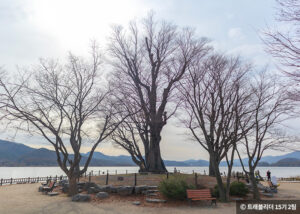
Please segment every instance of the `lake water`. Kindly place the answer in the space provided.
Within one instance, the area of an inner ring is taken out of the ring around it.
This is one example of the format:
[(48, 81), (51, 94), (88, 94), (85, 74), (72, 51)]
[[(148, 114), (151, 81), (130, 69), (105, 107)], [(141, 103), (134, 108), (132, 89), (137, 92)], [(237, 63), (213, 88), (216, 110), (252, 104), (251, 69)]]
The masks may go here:
[[(56, 176), (65, 175), (62, 170), (58, 167), (0, 167), (0, 178), (6, 179), (7, 178), (20, 178), (37, 177)], [(260, 172), (261, 176), (266, 177), (266, 171), (270, 169), (272, 176), (281, 177), (285, 177), (300, 176), (300, 167), (259, 167), (257, 168)], [(122, 174), (129, 173), (133, 173), (138, 172), (138, 167), (89, 167), (88, 172), (93, 171), (94, 174), (99, 174), (99, 172), (102, 174), (106, 174), (107, 170), (110, 174)], [(208, 167), (176, 167), (176, 169), (183, 173), (193, 173), (193, 170), (198, 173), (203, 174), (208, 172)], [(233, 171), (237, 171), (242, 172), (242, 167), (233, 167)], [(221, 172), (227, 172), (227, 167), (220, 167)], [(173, 172), (175, 167), (167, 167), (169, 172)]]

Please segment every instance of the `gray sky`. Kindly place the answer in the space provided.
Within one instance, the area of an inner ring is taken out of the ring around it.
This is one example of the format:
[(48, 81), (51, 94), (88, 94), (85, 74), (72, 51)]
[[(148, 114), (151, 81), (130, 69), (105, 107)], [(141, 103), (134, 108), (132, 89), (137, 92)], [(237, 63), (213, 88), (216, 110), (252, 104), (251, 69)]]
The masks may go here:
[[(91, 39), (95, 39), (105, 48), (105, 41), (110, 31), (110, 25), (115, 24), (127, 25), (130, 20), (142, 18), (152, 9), (156, 14), (157, 18), (172, 21), (180, 26), (188, 26), (196, 28), (197, 35), (210, 38), (216, 49), (232, 54), (239, 54), (259, 67), (267, 65), (274, 69), (274, 64), (271, 58), (264, 53), (263, 45), (259, 37), (259, 32), (268, 26), (274, 26), (275, 0), (209, 0), (163, 0), (75, 0), (0, 0), (0, 63), (8, 72), (14, 72), (17, 66), (26, 67), (37, 63), (39, 58), (44, 57), (62, 58), (69, 50), (78, 54), (86, 53)], [(208, 156), (197, 143), (190, 142), (183, 136), (184, 130), (174, 126), (174, 120), (165, 127), (162, 135), (163, 139), (161, 145), (163, 158), (180, 160), (191, 159), (206, 159)], [(24, 136), (20, 134), (12, 139), (3, 133), (0, 137), (12, 140), (35, 147), (48, 146), (41, 138)], [(110, 145), (104, 144), (100, 146), (99, 151), (114, 155), (127, 153)], [(298, 120), (289, 121), (289, 125), (295, 129)]]

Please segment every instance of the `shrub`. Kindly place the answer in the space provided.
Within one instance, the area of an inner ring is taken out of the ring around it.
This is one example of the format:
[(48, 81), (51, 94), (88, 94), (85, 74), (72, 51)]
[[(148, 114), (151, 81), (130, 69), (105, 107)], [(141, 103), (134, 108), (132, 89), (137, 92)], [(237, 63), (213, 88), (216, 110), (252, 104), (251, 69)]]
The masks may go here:
[[(247, 195), (249, 192), (249, 190), (244, 183), (235, 181), (230, 184), (229, 194), (231, 195), (238, 196), (242, 197)], [(218, 185), (215, 185), (214, 189), (212, 190), (212, 194), (213, 196), (218, 198), (220, 197), (219, 192)], [(226, 186), (224, 183), (224, 187), (226, 190)]]
[[(214, 189), (212, 191), (212, 196), (218, 198), (220, 197), (219, 192), (218, 186), (217, 183), (214, 187)], [(224, 185), (225, 190), (226, 189), (226, 185)]]
[(249, 190), (243, 182), (239, 182), (235, 181), (230, 184), (230, 195), (241, 196), (246, 196), (249, 191)]
[(186, 191), (188, 189), (194, 189), (196, 188), (192, 185), (188, 185), (184, 177), (179, 175), (174, 175), (176, 176), (169, 177), (169, 179), (165, 179), (159, 183), (159, 191), (166, 197), (172, 199), (179, 200), (183, 200), (187, 198)]

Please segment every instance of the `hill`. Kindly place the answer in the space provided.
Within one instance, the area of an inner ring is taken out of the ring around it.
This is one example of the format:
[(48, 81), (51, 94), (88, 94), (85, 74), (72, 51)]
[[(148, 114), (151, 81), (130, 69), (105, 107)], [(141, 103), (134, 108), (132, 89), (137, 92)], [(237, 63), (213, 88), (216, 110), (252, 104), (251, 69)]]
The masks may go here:
[[(37, 149), (29, 147), (23, 144), (0, 140), (0, 166), (57, 166), (57, 161), (56, 154), (54, 151), (43, 148)], [(107, 156), (101, 153), (97, 153), (91, 161), (90, 166), (134, 166), (133, 162), (125, 162), (121, 159), (115, 158), (108, 158), (114, 156)], [(81, 166), (86, 162), (87, 158), (84, 154), (81, 160)], [(128, 159), (130, 157), (124, 156)]]
[[(56, 155), (54, 151), (43, 148), (38, 149), (32, 148), (23, 144), (1, 140), (0, 141), (0, 166), (57, 166)], [(90, 166), (135, 166), (135, 165), (130, 156), (123, 155), (115, 156), (106, 155), (100, 152), (95, 152), (91, 161)], [(262, 158), (259, 166), (288, 166), (286, 167), (295, 166), (300, 166), (300, 151), (294, 152), (279, 156), (267, 156)], [(209, 161), (198, 159), (200, 160), (191, 160), (181, 161), (165, 160), (165, 166), (209, 166)], [(82, 159), (80, 164), (83, 165), (86, 161), (89, 153), (82, 153)], [(234, 160), (234, 166), (240, 166), (240, 160)], [(220, 166), (226, 166), (226, 164), (223, 160), (220, 164)], [(248, 159), (242, 159), (246, 166)]]

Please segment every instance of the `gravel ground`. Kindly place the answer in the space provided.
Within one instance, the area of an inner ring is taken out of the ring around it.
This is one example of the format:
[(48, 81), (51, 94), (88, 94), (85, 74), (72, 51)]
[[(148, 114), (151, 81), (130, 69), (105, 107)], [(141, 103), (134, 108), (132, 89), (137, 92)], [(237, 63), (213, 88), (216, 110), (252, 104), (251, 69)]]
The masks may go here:
[(122, 201), (122, 202), (115, 201), (111, 203), (107, 203), (84, 202), (80, 203), (72, 202), (69, 198), (62, 194), (56, 196), (50, 197), (37, 191), (39, 184), (21, 184), (17, 185), (0, 186), (0, 214), (51, 214), (53, 213), (58, 214), (95, 214), (93, 213), (102, 214), (120, 214), (133, 213), (154, 214), (158, 213), (163, 214), (177, 214), (181, 213), (188, 214), (186, 213), (197, 214), (201, 213), (210, 214), (215, 214), (219, 213), (226, 214), (230, 214), (235, 213), (235, 203), (227, 203), (223, 204), (219, 203), (217, 207), (212, 207), (204, 205), (194, 205), (191, 207), (187, 206), (169, 207), (164, 207), (160, 206), (156, 207), (148, 207), (132, 205), (130, 201), (126, 202)]

